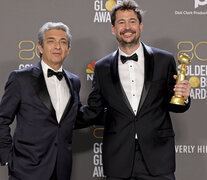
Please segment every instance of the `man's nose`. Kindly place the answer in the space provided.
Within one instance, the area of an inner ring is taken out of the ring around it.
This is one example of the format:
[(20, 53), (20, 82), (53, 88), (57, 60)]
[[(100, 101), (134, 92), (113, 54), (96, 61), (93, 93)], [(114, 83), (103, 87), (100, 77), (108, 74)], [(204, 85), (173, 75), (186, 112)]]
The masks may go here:
[(131, 27), (131, 24), (128, 22), (125, 23), (125, 28), (128, 29), (132, 28)]
[(60, 42), (56, 42), (55, 44), (55, 48), (58, 49), (60, 49), (61, 45), (60, 47)]

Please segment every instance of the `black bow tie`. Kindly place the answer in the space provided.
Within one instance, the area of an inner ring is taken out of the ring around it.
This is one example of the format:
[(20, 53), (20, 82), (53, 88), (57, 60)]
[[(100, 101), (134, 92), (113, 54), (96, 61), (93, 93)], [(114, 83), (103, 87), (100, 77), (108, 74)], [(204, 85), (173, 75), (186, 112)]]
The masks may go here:
[(61, 81), (64, 75), (64, 73), (62, 72), (54, 72), (53, 70), (49, 69), (48, 70), (47, 76), (50, 77), (54, 75), (56, 76), (59, 81)]
[(123, 64), (127, 62), (129, 60), (131, 60), (138, 61), (138, 57), (136, 53), (135, 52), (132, 56), (128, 56), (128, 57), (121, 55), (121, 61)]

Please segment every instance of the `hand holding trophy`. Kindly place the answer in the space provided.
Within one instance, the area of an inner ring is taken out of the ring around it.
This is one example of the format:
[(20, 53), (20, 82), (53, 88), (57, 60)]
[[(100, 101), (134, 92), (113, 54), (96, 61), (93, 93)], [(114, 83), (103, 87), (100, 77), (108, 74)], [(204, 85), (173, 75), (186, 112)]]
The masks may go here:
[[(177, 85), (177, 82), (182, 81), (186, 79), (186, 75), (185, 74), (187, 70), (186, 65), (190, 64), (191, 60), (191, 59), (187, 54), (183, 53), (179, 56), (178, 61), (180, 63), (180, 67), (178, 68), (179, 72), (178, 77), (177, 75), (176, 83)], [(170, 103), (173, 104), (180, 105), (184, 106), (185, 105), (184, 101), (185, 101), (184, 97), (182, 95), (178, 95), (174, 94), (174, 95), (171, 99)]]

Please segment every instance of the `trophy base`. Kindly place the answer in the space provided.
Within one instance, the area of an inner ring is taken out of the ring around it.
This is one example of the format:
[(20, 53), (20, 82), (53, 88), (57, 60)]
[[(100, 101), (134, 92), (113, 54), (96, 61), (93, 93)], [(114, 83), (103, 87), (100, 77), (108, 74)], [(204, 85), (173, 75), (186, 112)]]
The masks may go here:
[(181, 97), (179, 97), (173, 96), (171, 99), (170, 103), (172, 104), (185, 106), (184, 99)]

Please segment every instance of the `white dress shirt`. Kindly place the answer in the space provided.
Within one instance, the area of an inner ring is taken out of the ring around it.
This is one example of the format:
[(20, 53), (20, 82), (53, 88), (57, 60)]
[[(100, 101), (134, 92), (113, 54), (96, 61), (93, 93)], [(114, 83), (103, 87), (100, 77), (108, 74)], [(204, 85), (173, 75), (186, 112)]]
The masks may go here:
[[(141, 96), (144, 82), (144, 53), (142, 44), (140, 42), (140, 45), (138, 49), (130, 55), (128, 55), (123, 52), (119, 49), (118, 68), (120, 80), (125, 93), (132, 108), (135, 115), (137, 114), (137, 112)], [(130, 56), (134, 54), (135, 53), (136, 53), (138, 57), (138, 61), (129, 60), (125, 63), (123, 64), (120, 59), (121, 54), (122, 55), (126, 56)], [(135, 135), (135, 139), (138, 139), (138, 137), (136, 133)]]
[(62, 72), (62, 67), (57, 71), (56, 71), (50, 67), (42, 60), (41, 63), (44, 76), (46, 83), (47, 89), (49, 93), (52, 104), (56, 112), (56, 116), (58, 123), (59, 123), (65, 109), (69, 99), (71, 95), (66, 81), (64, 76), (63, 78), (60, 82), (55, 75), (50, 77), (47, 76), (47, 73), (48, 69), (51, 69), (56, 72)]
[[(144, 56), (143, 47), (141, 43), (138, 49), (130, 55), (127, 55), (119, 49), (119, 53), (118, 68), (120, 80), (123, 88), (130, 104), (132, 108), (135, 115), (137, 114), (137, 112), (140, 100), (144, 82)], [(121, 54), (122, 55), (126, 56), (130, 56), (134, 54), (135, 52), (138, 56), (138, 61), (129, 60), (125, 63), (123, 64), (120, 59)]]

